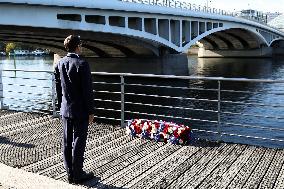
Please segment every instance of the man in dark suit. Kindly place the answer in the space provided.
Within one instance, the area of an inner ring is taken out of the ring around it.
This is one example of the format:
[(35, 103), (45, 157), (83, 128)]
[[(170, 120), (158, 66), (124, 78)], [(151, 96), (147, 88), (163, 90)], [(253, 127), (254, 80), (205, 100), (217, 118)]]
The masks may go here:
[(92, 123), (94, 118), (92, 82), (90, 68), (88, 63), (80, 58), (81, 50), (81, 41), (79, 36), (71, 35), (65, 39), (64, 44), (68, 54), (57, 63), (55, 67), (55, 80), (59, 106), (62, 118), (64, 131), (63, 150), (64, 165), (68, 175), (68, 181), (71, 183), (80, 183), (93, 177), (93, 173), (86, 173), (83, 169), (84, 153), (86, 145), (87, 134), (88, 128), (88, 124)]

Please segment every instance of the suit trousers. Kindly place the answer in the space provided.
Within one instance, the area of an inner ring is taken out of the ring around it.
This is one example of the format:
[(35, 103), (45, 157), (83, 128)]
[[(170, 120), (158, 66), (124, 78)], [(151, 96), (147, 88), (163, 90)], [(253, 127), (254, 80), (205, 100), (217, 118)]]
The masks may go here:
[(84, 155), (86, 144), (88, 128), (88, 119), (74, 119), (70, 118), (62, 117), (63, 125), (63, 155), (64, 165), (67, 172), (68, 176), (73, 177), (78, 177), (83, 171), (83, 167)]

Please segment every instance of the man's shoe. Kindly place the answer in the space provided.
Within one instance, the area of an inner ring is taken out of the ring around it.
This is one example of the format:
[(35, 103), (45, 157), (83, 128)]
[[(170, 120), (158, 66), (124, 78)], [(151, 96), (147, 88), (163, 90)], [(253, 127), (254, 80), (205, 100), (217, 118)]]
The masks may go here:
[(73, 178), (68, 176), (67, 179), (69, 184), (70, 184), (74, 183), (74, 179)]
[(67, 179), (69, 184), (71, 184), (75, 181), (72, 180), (74, 180), (72, 175), (67, 175)]
[(94, 178), (94, 174), (91, 172), (89, 173), (83, 172), (78, 176), (73, 178), (73, 183), (78, 184), (79, 184), (90, 179)]

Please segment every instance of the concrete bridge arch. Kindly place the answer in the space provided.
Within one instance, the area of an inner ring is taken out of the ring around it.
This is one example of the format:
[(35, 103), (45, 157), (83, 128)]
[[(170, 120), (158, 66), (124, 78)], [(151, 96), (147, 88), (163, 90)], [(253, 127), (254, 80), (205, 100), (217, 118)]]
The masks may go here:
[[(63, 40), (67, 34), (73, 33), (81, 35), (84, 42), (84, 46), (87, 51), (92, 51), (95, 55), (104, 57), (161, 56), (168, 53), (184, 53), (195, 43), (200, 42), (204, 47), (203, 55), (210, 51), (214, 51), (217, 57), (219, 52), (223, 51), (219, 56), (234, 56), (241, 53), (238, 52), (245, 49), (244, 54), (250, 49), (253, 51), (244, 56), (250, 56), (254, 53), (256, 57), (268, 54), (263, 48), (268, 48), (274, 40), (284, 39), (284, 33), (264, 25), (255, 22), (229, 16), (198, 12), (168, 7), (146, 5), (115, 0), (102, 1), (86, 0), (81, 2), (70, 0), (62, 0), (58, 2), (45, 0), (40, 2), (33, 0), (11, 0), (8, 2), (3, 2), (0, 7), (1, 16), (0, 23), (0, 38), (10, 40), (20, 40), (45, 45), (54, 45), (58, 46), (58, 51), (62, 50)], [(17, 11), (21, 11), (24, 13), (19, 17)], [(12, 36), (12, 32), (17, 33)], [(230, 55), (229, 50), (233, 52)], [(245, 37), (246, 33), (249, 37)]]

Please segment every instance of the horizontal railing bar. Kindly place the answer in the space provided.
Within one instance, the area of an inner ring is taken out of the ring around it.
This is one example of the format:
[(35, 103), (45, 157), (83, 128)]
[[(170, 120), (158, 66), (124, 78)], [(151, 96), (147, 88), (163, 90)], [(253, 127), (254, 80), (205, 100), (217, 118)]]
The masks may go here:
[(43, 72), (51, 74), (55, 73), (53, 71), (45, 70), (31, 70), (17, 69), (4, 69), (0, 71), (8, 71), (6, 72), (11, 71), (15, 72), (13, 71), (24, 72), (35, 72), (36, 73)]
[[(179, 97), (167, 96), (151, 95), (144, 94), (128, 93), (124, 93), (125, 95), (129, 95), (142, 96), (147, 97), (162, 98), (175, 99), (188, 100), (199, 101), (214, 102), (218, 102), (218, 100), (203, 99), (189, 98)], [(121, 92), (117, 92), (103, 91), (96, 91), (94, 92), (101, 93), (106, 93), (117, 94), (121, 94)]]
[(98, 72), (92, 72), (93, 75), (108, 76), (115, 76), (134, 77), (155, 78), (175, 79), (197, 80), (203, 80), (222, 81), (232, 81), (249, 82), (253, 82), (260, 83), (258, 82), (265, 83), (284, 83), (284, 80), (278, 80), (260, 79), (256, 79), (238, 78), (233, 78), (215, 77), (208, 77), (190, 76), (182, 76), (168, 75), (164, 75), (146, 74), (140, 74), (122, 73), (116, 73)]
[(113, 120), (117, 121), (121, 121), (121, 119), (112, 118), (108, 117), (98, 116), (94, 116), (94, 118), (103, 119)]
[(239, 113), (231, 112), (221, 112), (222, 114), (237, 115), (248, 116), (262, 118), (277, 119), (277, 120), (284, 119), (284, 117), (273, 116), (269, 116), (256, 114)]
[(284, 91), (280, 90), (282, 91), (279, 91), (275, 90), (274, 92), (270, 92), (266, 90), (249, 91), (243, 91), (227, 90), (221, 90), (221, 92), (237, 93), (241, 93), (252, 94), (259, 94), (265, 92), (265, 94), (278, 95), (284, 95)]
[(210, 110), (201, 109), (197, 109), (182, 107), (174, 106), (176, 107), (172, 106), (166, 106), (162, 105), (150, 104), (139, 103), (131, 102), (126, 102), (124, 103), (134, 105), (149, 106), (163, 108), (167, 108), (176, 109), (185, 110), (200, 111), (215, 113), (219, 112), (218, 111)]
[(279, 108), (283, 108), (284, 106), (284, 105), (267, 104), (257, 103), (249, 103), (237, 101), (220, 101), (223, 103), (239, 104), (246, 105), (262, 106), (269, 107)]
[[(146, 74), (142, 74), (122, 73), (117, 73), (99, 72), (90, 72), (94, 75), (105, 76), (115, 76), (134, 77), (146, 77), (159, 78), (174, 79), (178, 79), (197, 80), (204, 80), (223, 81), (231, 81), (250, 82), (255, 82), (260, 83), (258, 82), (267, 83), (284, 83), (284, 80), (280, 80), (260, 79), (256, 79), (238, 78), (234, 78), (214, 77), (210, 77), (190, 76), (184, 76), (166, 75)], [(0, 71), (10, 71), (29, 72), (36, 72), (34, 73), (40, 72), (44, 72), (52, 74), (55, 72), (48, 70), (33, 70), (13, 69), (4, 69)]]
[(149, 97), (160, 98), (176, 99), (187, 100), (199, 101), (214, 102), (218, 102), (218, 100), (202, 99), (191, 98), (179, 97), (167, 96), (151, 95), (143, 94), (129, 93), (125, 93), (125, 95), (128, 95), (141, 96)]
[(250, 138), (264, 140), (268, 140), (273, 141), (284, 142), (284, 140), (279, 139), (267, 138), (254, 136), (244, 135), (229, 133), (223, 133), (225, 132), (221, 133), (222, 135), (235, 136), (247, 138)]
[(18, 101), (31, 102), (35, 102), (39, 104), (45, 103), (49, 103), (49, 104), (52, 102), (48, 101), (42, 101), (27, 99), (20, 98), (8, 97), (0, 97), (0, 98), (5, 99), (10, 99)]
[(37, 87), (42, 88), (51, 89), (51, 87), (39, 86), (30, 85), (18, 84), (13, 84), (9, 83), (5, 84), (4, 82), (4, 85), (13, 86), (27, 87), (36, 88)]
[(205, 122), (214, 123), (218, 123), (217, 121), (207, 120), (203, 120), (199, 119), (189, 118), (177, 117), (164, 115), (154, 114), (145, 113), (139, 112), (125, 111), (127, 113), (135, 114), (144, 115), (151, 116), (162, 117), (166, 118), (181, 119), (185, 120), (198, 121)]
[(99, 99), (93, 99), (96, 101), (111, 102), (116, 103), (121, 103), (121, 101), (115, 101), (111, 100)]
[(152, 85), (136, 84), (127, 84), (127, 83), (124, 85), (128, 86), (132, 86), (147, 87), (160, 88), (175, 89), (191, 90), (206, 91), (219, 91), (216, 89), (205, 89), (197, 88), (181, 87), (166, 86), (156, 85)]
[[(183, 87), (164, 86), (158, 85), (153, 85), (135, 84), (124, 84), (127, 86), (131, 86), (148, 87), (159, 88), (176, 89), (188, 90), (205, 91), (219, 91), (216, 89), (203, 89), (199, 88)], [(221, 92), (241, 93), (254, 94), (259, 94), (259, 92), (266, 92), (266, 94), (276, 94), (280, 95), (278, 93), (274, 93), (268, 92), (264, 90), (262, 91), (260, 90), (251, 92), (249, 91), (244, 91), (226, 90), (221, 90)], [(95, 84), (117, 85), (121, 85), (121, 83), (116, 83), (98, 82), (92, 82)], [(279, 93), (284, 95), (284, 91), (283, 93)]]
[(51, 95), (41, 94), (43, 93), (38, 93), (24, 92), (22, 92), (18, 91), (20, 92), (15, 91), (17, 92), (13, 91), (8, 91), (4, 90), (3, 92), (12, 93), (21, 94), (25, 94), (32, 95), (41, 96), (46, 95), (46, 97), (52, 97)]
[(117, 92), (107, 91), (101, 91), (93, 90), (93, 92), (100, 93), (104, 93), (117, 94), (121, 94), (121, 92)]
[(119, 110), (114, 109), (102, 108), (93, 108), (97, 110), (110, 111), (121, 112), (120, 108)]
[[(167, 96), (151, 95), (144, 94), (128, 93), (123, 93), (126, 95), (130, 95), (143, 96), (147, 97), (162, 98), (168, 98), (175, 99), (188, 100), (199, 101), (214, 102), (218, 102), (218, 100), (203, 99), (189, 98), (179, 97)], [(94, 89), (94, 92), (101, 93), (106, 93), (117, 94), (121, 94), (121, 92), (117, 92), (103, 91), (95, 91)]]
[(27, 80), (31, 79), (35, 80), (46, 81), (50, 81), (51, 79), (37, 78), (29, 78), (19, 77), (15, 77), (1, 76), (4, 78), (18, 79), (22, 79)]
[(197, 129), (190, 129), (193, 131), (204, 132), (208, 133), (219, 134), (218, 132), (214, 131), (207, 130)]
[(222, 122), (223, 124), (228, 125), (235, 126), (244, 127), (251, 128), (255, 128), (263, 130), (273, 130), (284, 131), (284, 128), (283, 128), (267, 127), (254, 125), (244, 124), (234, 123), (226, 122)]
[(94, 84), (101, 84), (105, 85), (103, 84), (108, 85), (121, 85), (121, 83), (115, 83), (101, 82), (91, 82)]
[[(225, 132), (221, 133), (223, 135), (234, 136), (246, 138), (250, 138), (264, 140), (276, 141), (280, 142), (284, 142), (284, 140), (278, 139), (267, 138), (254, 136), (244, 135), (235, 134), (231, 133), (223, 133)], [(207, 133), (220, 134), (220, 133), (212, 131), (205, 130), (193, 129), (192, 130), (192, 131), (205, 132)]]
[(51, 112), (52, 111), (50, 107), (50, 109), (37, 109), (33, 107), (35, 106), (25, 106), (13, 105), (9, 105), (9, 109), (10, 107), (15, 108), (22, 108), (34, 110), (38, 110), (38, 111), (42, 110), (43, 111), (47, 111)]

